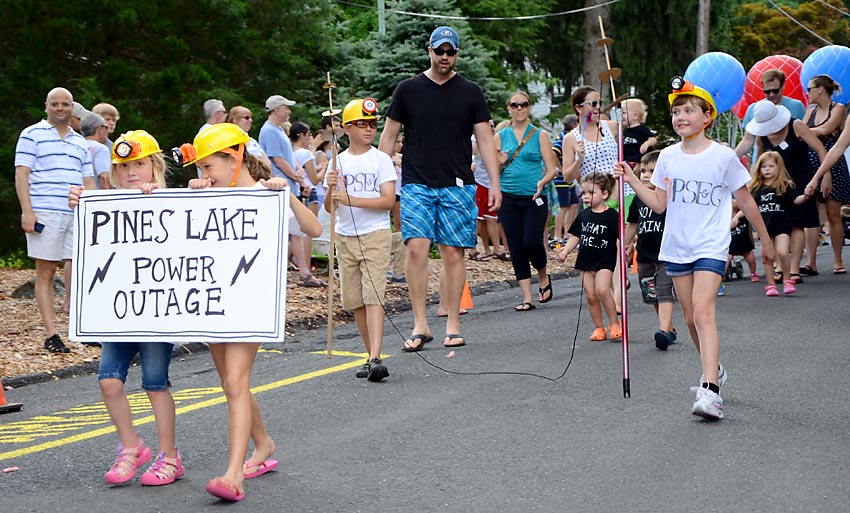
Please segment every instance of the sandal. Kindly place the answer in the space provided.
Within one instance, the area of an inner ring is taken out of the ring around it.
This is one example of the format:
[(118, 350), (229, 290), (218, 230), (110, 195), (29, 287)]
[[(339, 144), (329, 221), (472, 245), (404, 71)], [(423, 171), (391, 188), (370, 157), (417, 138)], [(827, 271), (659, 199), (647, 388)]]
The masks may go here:
[(793, 280), (785, 280), (783, 283), (783, 294), (788, 295), (793, 294), (797, 291), (796, 290), (795, 284)]
[[(243, 467), (244, 479), (253, 479), (278, 468), (279, 462), (273, 459), (267, 459), (262, 462), (257, 464), (250, 464), (246, 462)], [(253, 472), (246, 472), (250, 468), (254, 468)]]
[[(553, 296), (552, 286), (552, 282), (551, 277), (547, 275), (549, 282), (546, 287), (539, 288), (539, 302), (542, 304), (547, 303), (552, 300)], [(545, 296), (548, 292), (548, 297)]]
[(151, 449), (144, 445), (141, 437), (138, 433), (136, 434), (137, 442), (136, 446), (126, 448), (119, 443), (117, 457), (110, 469), (104, 476), (105, 481), (111, 484), (120, 484), (125, 483), (133, 478), (137, 472), (139, 468), (150, 460), (152, 453)]
[(62, 342), (60, 337), (57, 333), (48, 338), (44, 340), (44, 349), (51, 353), (69, 353), (70, 349)]
[(176, 458), (167, 458), (164, 451), (159, 453), (156, 460), (152, 465), (141, 477), (141, 484), (144, 486), (158, 486), (170, 484), (183, 477), (185, 473), (185, 471), (179, 451)]
[(590, 341), (603, 341), (607, 339), (607, 333), (605, 328), (595, 328), (590, 337)]
[(756, 283), (760, 281), (759, 275), (756, 273), (751, 273), (750, 277), (751, 281), (751, 282)]
[(779, 296), (779, 293), (776, 285), (767, 285), (763, 288), (765, 288), (765, 295), (769, 297), (775, 297)]
[(404, 352), (417, 352), (423, 349), (425, 344), (433, 340), (433, 336), (429, 335), (421, 334), (414, 334), (408, 339), (404, 343), (402, 350)]
[(775, 269), (774, 274), (774, 279), (776, 282), (780, 282), (784, 280), (784, 275), (782, 271), (776, 271)]
[(511, 258), (509, 253), (505, 252), (501, 253), (497, 253), (494, 255), (496, 259), (504, 261), (511, 261)]
[(493, 258), (495, 256), (492, 254), (476, 253), (472, 253), (469, 258), (474, 261), (487, 261)]
[[(464, 346), (466, 345), (465, 339), (459, 334), (447, 334), (444, 343), (444, 347), (452, 348)], [(462, 342), (458, 343), (452, 343), (450, 342), (455, 339), (458, 339)]]
[(322, 280), (317, 278), (311, 274), (311, 275), (306, 276), (301, 279), (300, 285), (304, 287), (325, 287), (327, 284)]
[(845, 268), (846, 267), (841, 266), (833, 269), (833, 274), (846, 274), (847, 272)]
[(536, 308), (534, 304), (527, 302), (523, 302), (515, 307), (515, 311), (520, 312), (524, 312), (528, 311), (533, 310)]
[(622, 326), (620, 325), (612, 325), (610, 326), (609, 327), (611, 341), (612, 340), (622, 339), (623, 333)]
[[(803, 283), (803, 279), (799, 273), (789, 273), (789, 280), (793, 281), (795, 284), (799, 284)], [(782, 280), (783, 282), (786, 280)]]
[(222, 476), (211, 480), (206, 484), (205, 489), (207, 492), (223, 500), (234, 502), (242, 501), (245, 497), (244, 489), (243, 491), (233, 483), (224, 479)]
[(807, 265), (800, 268), (800, 274), (808, 276), (818, 276), (819, 274), (818, 270), (813, 270), (811, 266)]

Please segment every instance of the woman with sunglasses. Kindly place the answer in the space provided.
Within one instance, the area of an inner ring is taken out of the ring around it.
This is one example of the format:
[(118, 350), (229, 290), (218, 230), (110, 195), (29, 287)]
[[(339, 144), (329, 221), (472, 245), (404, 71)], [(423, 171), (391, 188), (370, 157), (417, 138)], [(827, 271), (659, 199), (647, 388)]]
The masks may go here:
[(539, 282), (539, 303), (547, 303), (553, 298), (552, 283), (547, 271), (547, 249), (543, 241), (549, 212), (546, 195), (542, 193), (543, 187), (556, 177), (557, 170), (549, 134), (532, 125), (529, 120), (531, 104), (529, 97), (525, 92), (517, 91), (509, 97), (507, 108), (511, 118), (511, 124), (500, 131), (495, 136), (496, 144), (500, 151), (499, 161), (503, 168), (500, 179), (502, 203), (497, 215), (507, 237), (514, 271), (523, 295), (523, 301), (515, 307), (515, 311), (528, 311), (534, 309), (531, 290), (531, 275), (529, 263), (537, 270)]
[[(839, 90), (839, 86), (829, 75), (817, 75), (809, 80), (807, 85), (809, 106), (803, 121), (823, 144), (827, 152), (835, 145), (841, 134), (846, 112), (845, 106), (832, 100), (833, 93)], [(842, 204), (850, 203), (850, 178), (845, 157), (841, 156), (835, 164), (824, 175), (820, 190), (825, 200), (829, 234), (834, 255), (833, 272), (839, 274), (846, 271), (843, 264), (842, 255), (844, 232), (843, 220), (840, 210)], [(810, 264), (800, 268), (800, 274), (815, 275), (819, 274), (813, 259)], [(815, 152), (809, 149), (809, 158), (813, 168), (821, 165)]]
[[(252, 112), (247, 108), (243, 106), (233, 106), (230, 110), (225, 121), (235, 124), (248, 134), (252, 126)], [(272, 166), (267, 155), (258, 141), (251, 136), (246, 146), (247, 152), (253, 155), (270, 167)]]

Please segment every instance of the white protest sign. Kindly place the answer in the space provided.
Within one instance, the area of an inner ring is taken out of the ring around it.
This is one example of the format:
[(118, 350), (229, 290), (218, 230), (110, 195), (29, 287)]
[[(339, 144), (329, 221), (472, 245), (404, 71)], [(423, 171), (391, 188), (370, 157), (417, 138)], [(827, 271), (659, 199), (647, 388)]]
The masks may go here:
[(200, 190), (179, 189), (156, 191), (150, 195), (134, 190), (85, 191), (75, 212), (71, 311), (68, 337), (77, 342), (278, 342), (284, 339), (289, 195), (289, 190), (280, 192), (256, 188), (229, 188)]

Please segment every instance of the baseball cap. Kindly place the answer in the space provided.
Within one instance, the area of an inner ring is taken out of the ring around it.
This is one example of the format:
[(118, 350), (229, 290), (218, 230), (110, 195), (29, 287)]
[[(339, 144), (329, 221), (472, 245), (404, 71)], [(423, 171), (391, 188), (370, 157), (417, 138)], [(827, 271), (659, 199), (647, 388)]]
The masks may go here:
[(267, 99), (265, 103), (265, 107), (267, 111), (271, 111), (283, 105), (290, 106), (297, 104), (295, 101), (291, 101), (280, 95), (272, 95)]
[(80, 119), (91, 113), (83, 105), (75, 101), (73, 104), (73, 109), (72, 116), (76, 117)]
[(446, 26), (439, 26), (431, 33), (430, 40), (430, 45), (432, 48), (436, 48), (445, 43), (449, 43), (453, 49), (457, 49), (459, 46), (459, 37), (456, 31), (450, 27)]

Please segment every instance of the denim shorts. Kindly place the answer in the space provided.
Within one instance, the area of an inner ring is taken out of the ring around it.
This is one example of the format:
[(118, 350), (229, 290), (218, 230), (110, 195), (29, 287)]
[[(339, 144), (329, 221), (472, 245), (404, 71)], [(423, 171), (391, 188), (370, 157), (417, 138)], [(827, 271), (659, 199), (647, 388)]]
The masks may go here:
[(169, 343), (158, 343), (154, 342), (138, 343), (111, 342), (102, 344), (101, 355), (98, 374), (98, 380), (109, 379), (119, 379), (126, 383), (129, 365), (136, 354), (140, 354), (142, 378), (142, 388), (146, 391), (165, 391), (172, 385), (167, 377), (172, 354), (173, 345)]
[(431, 187), (421, 184), (412, 183), (403, 185), (401, 192), (401, 207), (400, 212), (402, 231), (405, 242), (412, 238), (425, 238), (446, 246), (473, 248), (476, 244), (476, 220), (478, 211), (475, 201), (476, 185), (441, 187)]
[(712, 272), (721, 276), (725, 276), (726, 262), (717, 259), (705, 258), (700, 258), (693, 262), (684, 264), (668, 262), (666, 264), (666, 272), (668, 276), (675, 277), (689, 275), (697, 271), (703, 271)]

